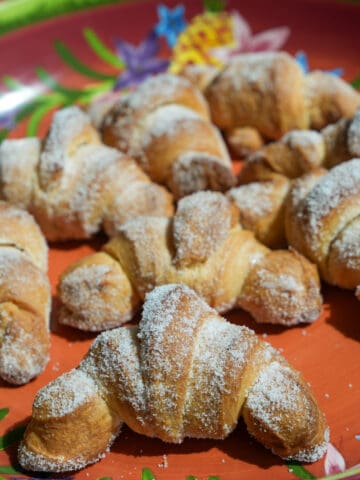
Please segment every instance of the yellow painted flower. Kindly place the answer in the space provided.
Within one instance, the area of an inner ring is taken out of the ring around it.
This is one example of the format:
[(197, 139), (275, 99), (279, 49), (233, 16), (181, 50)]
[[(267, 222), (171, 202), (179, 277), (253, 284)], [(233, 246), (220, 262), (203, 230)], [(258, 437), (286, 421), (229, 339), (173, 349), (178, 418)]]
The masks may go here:
[(180, 34), (174, 47), (169, 69), (172, 73), (179, 73), (188, 64), (202, 64), (220, 67), (225, 64), (231, 57), (240, 53), (263, 51), (272, 51), (280, 49), (286, 41), (291, 31), (288, 27), (278, 27), (254, 34), (245, 18), (238, 11), (228, 12), (223, 11), (219, 13), (206, 12), (193, 18), (185, 30)]
[(226, 12), (214, 13), (206, 12), (193, 18), (185, 30), (180, 34), (174, 47), (169, 69), (173, 73), (179, 73), (187, 64), (203, 64), (221, 66), (221, 61), (210, 53), (211, 49), (225, 46), (230, 48), (235, 46), (235, 40), (233, 32), (233, 20), (232, 15)]

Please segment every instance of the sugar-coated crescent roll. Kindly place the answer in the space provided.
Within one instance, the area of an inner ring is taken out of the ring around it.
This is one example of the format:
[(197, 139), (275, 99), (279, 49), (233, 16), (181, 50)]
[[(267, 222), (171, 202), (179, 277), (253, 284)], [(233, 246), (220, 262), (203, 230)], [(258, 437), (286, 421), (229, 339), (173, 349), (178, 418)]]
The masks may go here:
[(360, 94), (345, 81), (328, 73), (317, 71), (304, 74), (296, 60), (285, 52), (260, 52), (239, 55), (232, 58), (224, 68), (214, 72), (214, 67), (191, 68), (184, 70), (184, 75), (200, 86), (209, 105), (212, 120), (218, 127), (226, 132), (230, 132), (239, 127), (255, 127), (266, 139), (277, 139), (292, 129), (320, 129), (344, 117), (351, 118), (360, 106)]
[(48, 361), (50, 343), (49, 332), (49, 316), (51, 297), (50, 287), (47, 275), (47, 246), (41, 231), (30, 214), (4, 202), (0, 202), (0, 377), (8, 382), (19, 385), (28, 382), (42, 372)]
[(220, 313), (240, 306), (251, 313), (257, 321), (289, 325), (315, 321), (321, 310), (321, 298), (317, 271), (313, 264), (293, 250), (272, 251), (256, 240), (252, 232), (242, 229), (238, 221), (238, 209), (220, 192), (198, 192), (180, 200), (173, 219), (147, 216), (132, 219), (121, 227), (118, 235), (105, 245), (102, 251), (84, 258), (67, 268), (60, 278), (58, 294), (62, 302), (59, 322), (86, 330), (101, 330), (119, 325), (132, 318), (146, 294), (156, 286), (168, 283), (183, 283), (192, 288)]
[(324, 416), (301, 374), (293, 369), (279, 353), (267, 343), (260, 341), (251, 329), (229, 323), (205, 303), (195, 292), (184, 285), (169, 284), (156, 288), (147, 295), (139, 326), (118, 328), (99, 335), (78, 368), (64, 374), (40, 390), (34, 400), (32, 416), (19, 449), (18, 458), (22, 467), (29, 470), (58, 472), (79, 469), (102, 458), (118, 434), (123, 422), (136, 432), (168, 442), (181, 443), (185, 437), (220, 439), (225, 438), (235, 427), (239, 417), (243, 416), (247, 429), (254, 438), (281, 457), (302, 462), (314, 462), (324, 454), (327, 448), (328, 430)]
[(270, 143), (251, 154), (246, 158), (239, 176), (239, 183), (243, 184), (256, 181), (271, 180), (281, 175), (293, 179), (321, 167), (328, 169), (356, 157), (360, 157), (360, 108), (352, 118), (342, 118), (337, 122), (327, 126), (318, 132), (314, 130), (293, 130), (287, 133), (277, 141)]
[(246, 184), (230, 190), (227, 196), (239, 207), (242, 226), (251, 230), (266, 244), (275, 247), (290, 245), (307, 258), (318, 266), (321, 278), (331, 284), (348, 289), (354, 289), (360, 284), (360, 159), (353, 159), (338, 165), (329, 170), (318, 168), (292, 181), (281, 175), (275, 174), (272, 179)]
[(207, 105), (201, 93), (187, 79), (169, 74), (161, 74), (148, 79), (133, 92), (119, 100), (105, 115), (100, 129), (104, 142), (133, 157), (153, 181), (167, 186), (177, 198), (202, 190), (226, 190), (235, 184), (235, 178), (232, 172), (231, 163), (226, 147), (218, 130), (210, 123)]
[(49, 132), (43, 143), (38, 138), (33, 138), (4, 141), (0, 147), (0, 197), (31, 212), (34, 216), (48, 240), (59, 240), (87, 238), (103, 228), (111, 235), (121, 223), (132, 216), (148, 214), (167, 216), (173, 213), (172, 197), (164, 188), (153, 183), (132, 159), (102, 144), (95, 129), (91, 124), (88, 116), (76, 106), (66, 108), (55, 113)]
[(285, 222), (286, 233), (289, 243), (313, 262), (317, 264), (322, 278), (329, 283), (343, 288), (354, 289), (360, 284), (360, 157), (341, 164), (328, 171), (310, 173), (296, 180), (291, 190), (286, 211)]

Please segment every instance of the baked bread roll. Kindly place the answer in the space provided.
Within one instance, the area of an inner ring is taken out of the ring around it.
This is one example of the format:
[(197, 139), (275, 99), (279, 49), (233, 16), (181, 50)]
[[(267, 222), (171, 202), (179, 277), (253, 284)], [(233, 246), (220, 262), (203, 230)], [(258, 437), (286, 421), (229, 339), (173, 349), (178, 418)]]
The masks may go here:
[(101, 144), (98, 134), (91, 124), (88, 116), (76, 106), (66, 108), (55, 113), (49, 133), (42, 144), (37, 138), (4, 141), (0, 148), (0, 194), (1, 198), (30, 211), (34, 216), (49, 241), (87, 238), (103, 228), (110, 236), (114, 233), (119, 225), (131, 216), (149, 214), (166, 216), (171, 215), (173, 211), (171, 195), (163, 188), (151, 182), (133, 160), (115, 150)]
[(214, 67), (189, 68), (184, 71), (184, 75), (201, 87), (210, 109), (212, 121), (221, 129), (229, 133), (238, 127), (253, 127), (267, 139), (277, 139), (292, 129), (320, 129), (344, 117), (351, 118), (360, 106), (360, 94), (343, 80), (328, 73), (317, 71), (304, 74), (295, 59), (285, 52), (262, 52), (258, 53), (243, 54), (233, 57), (224, 68), (214, 72)]
[(162, 74), (148, 79), (132, 93), (120, 99), (105, 116), (100, 129), (104, 142), (133, 157), (153, 181), (167, 186), (177, 198), (202, 190), (226, 190), (235, 184), (235, 178), (232, 171), (231, 162), (226, 147), (218, 130), (210, 123), (207, 104), (201, 94), (189, 81), (184, 78), (169, 74)]
[(279, 174), (291, 179), (297, 178), (302, 175), (320, 167), (328, 169), (356, 157), (360, 157), (360, 110), (358, 110), (352, 119), (343, 118), (337, 122), (326, 127), (319, 132), (312, 130), (293, 130), (284, 135), (280, 140), (268, 144), (246, 158), (239, 176), (240, 184), (277, 178)]
[(261, 181), (255, 181), (230, 189), (225, 195), (238, 207), (240, 223), (244, 228), (253, 232), (258, 240), (270, 248), (283, 248), (287, 246), (287, 241), (285, 237), (285, 213), (286, 201), (291, 185), (291, 181), (287, 178), (281, 175), (274, 175), (274, 178)]
[(181, 443), (186, 437), (220, 439), (225, 438), (235, 427), (239, 417), (243, 416), (247, 429), (254, 438), (281, 457), (302, 462), (314, 462), (327, 450), (328, 432), (325, 419), (301, 374), (293, 369), (279, 353), (267, 343), (260, 341), (251, 329), (230, 324), (185, 285), (166, 285), (157, 288), (147, 295), (139, 326), (119, 328), (99, 335), (78, 368), (64, 374), (40, 390), (34, 400), (32, 416), (19, 449), (18, 458), (22, 467), (28, 470), (57, 472), (79, 469), (102, 458), (118, 434), (123, 422), (136, 432), (168, 442)]
[(67, 268), (59, 279), (58, 294), (62, 302), (59, 319), (61, 323), (85, 330), (101, 330), (119, 325), (131, 319), (148, 292), (158, 285), (170, 283), (183, 283), (192, 288), (220, 313), (239, 306), (251, 313), (257, 321), (281, 324), (288, 326), (316, 320), (321, 310), (321, 297), (319, 291), (319, 278), (315, 267), (295, 251), (271, 251), (256, 240), (253, 233), (242, 229), (238, 221), (238, 210), (225, 196), (218, 192), (198, 192), (180, 200), (174, 219), (146, 216), (130, 220), (119, 229), (119, 234), (103, 247), (103, 251), (84, 258)]
[(286, 211), (285, 222), (286, 235), (289, 243), (295, 248), (318, 266), (321, 277), (328, 283), (347, 289), (355, 289), (360, 283), (360, 158), (340, 164), (327, 172), (323, 171), (310, 173), (296, 180), (291, 190)]
[(50, 287), (47, 275), (47, 246), (42, 233), (30, 214), (4, 202), (0, 202), (0, 349), (0, 378), (13, 384), (20, 385), (28, 382), (42, 372), (48, 361), (50, 341), (49, 336), (49, 316), (51, 297)]
[(292, 181), (281, 175), (276, 174), (273, 179), (262, 182), (254, 182), (229, 190), (228, 197), (240, 208), (240, 217), (243, 227), (251, 230), (266, 244), (275, 247), (290, 245), (318, 266), (321, 278), (330, 284), (349, 289), (355, 289), (360, 282), (360, 159), (352, 159), (329, 170), (319, 168)]

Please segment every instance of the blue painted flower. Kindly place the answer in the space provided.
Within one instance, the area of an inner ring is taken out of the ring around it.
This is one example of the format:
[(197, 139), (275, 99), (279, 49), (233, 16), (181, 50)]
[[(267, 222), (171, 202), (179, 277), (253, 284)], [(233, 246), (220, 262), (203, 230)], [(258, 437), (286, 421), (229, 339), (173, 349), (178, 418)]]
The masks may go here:
[(145, 39), (143, 42), (136, 46), (120, 39), (115, 39), (115, 45), (117, 53), (124, 61), (126, 65), (126, 69), (119, 75), (113, 90), (118, 90), (132, 85), (136, 85), (144, 81), (149, 75), (159, 73), (167, 68), (169, 61), (161, 58), (155, 58), (159, 51), (159, 40), (155, 32), (153, 30)]
[(163, 5), (159, 5), (158, 10), (159, 22), (155, 27), (155, 31), (157, 35), (165, 37), (169, 46), (174, 48), (178, 35), (183, 31), (186, 26), (186, 22), (184, 18), (184, 14), (185, 10), (183, 5), (179, 5), (173, 9), (170, 9)]
[[(306, 53), (302, 51), (300, 51), (296, 53), (295, 58), (302, 69), (304, 73), (308, 73), (310, 70)], [(326, 72), (334, 75), (340, 77), (343, 75), (344, 71), (342, 68), (337, 68), (329, 70), (325, 70)]]

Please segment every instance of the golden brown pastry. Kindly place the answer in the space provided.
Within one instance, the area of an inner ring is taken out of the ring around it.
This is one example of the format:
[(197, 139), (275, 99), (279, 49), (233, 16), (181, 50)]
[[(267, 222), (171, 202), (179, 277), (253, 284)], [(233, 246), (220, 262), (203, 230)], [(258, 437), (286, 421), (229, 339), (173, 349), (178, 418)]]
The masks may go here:
[(270, 248), (284, 248), (287, 244), (285, 233), (284, 221), (286, 201), (291, 184), (290, 180), (280, 175), (274, 176), (274, 178), (263, 181), (252, 182), (230, 189), (226, 195), (238, 208), (240, 213), (240, 224), (246, 229), (254, 232), (256, 238)]
[(59, 240), (87, 238), (102, 228), (111, 236), (119, 225), (133, 215), (149, 214), (166, 216), (171, 215), (173, 211), (171, 195), (163, 188), (151, 182), (133, 160), (117, 151), (101, 144), (98, 134), (91, 124), (88, 116), (76, 106), (66, 108), (55, 113), (50, 130), (43, 144), (36, 138), (4, 141), (0, 148), (0, 197), (32, 212), (48, 240)]
[(247, 157), (239, 176), (240, 184), (277, 178), (279, 174), (291, 179), (298, 177), (320, 167), (331, 168), (338, 164), (360, 156), (360, 109), (352, 119), (343, 118), (337, 122), (326, 127), (319, 132), (312, 130), (293, 130), (284, 135), (280, 140), (270, 143)]
[(8, 382), (19, 385), (26, 383), (43, 371), (47, 363), (50, 343), (49, 334), (49, 315), (51, 298), (50, 285), (46, 274), (47, 270), (47, 245), (39, 228), (30, 214), (4, 202), (0, 202), (0, 377)]
[(185, 437), (223, 439), (235, 428), (239, 417), (243, 416), (247, 429), (254, 438), (281, 457), (302, 462), (315, 462), (326, 452), (328, 440), (328, 430), (325, 419), (305, 381), (270, 344), (260, 341), (252, 330), (229, 323), (186, 285), (170, 285), (159, 286), (147, 295), (139, 326), (117, 328), (99, 335), (78, 368), (64, 374), (40, 390), (34, 400), (32, 416), (19, 449), (18, 458), (22, 467), (29, 470), (58, 472), (79, 469), (99, 460), (105, 455), (119, 432), (123, 422), (136, 432), (168, 442), (181, 443)]
[(253, 233), (239, 227), (237, 209), (223, 194), (216, 192), (198, 192), (180, 200), (174, 219), (146, 216), (130, 220), (119, 229), (119, 234), (103, 247), (103, 251), (82, 259), (72, 265), (62, 274), (58, 287), (58, 294), (62, 302), (59, 322), (86, 330), (101, 330), (119, 325), (130, 319), (147, 293), (156, 286), (168, 283), (183, 283), (192, 288), (220, 313), (239, 306), (251, 313), (257, 321), (291, 325), (301, 322), (313, 322), (321, 312), (321, 300), (318, 275), (315, 267), (295, 251), (271, 251), (256, 240)]
[(230, 159), (219, 131), (210, 123), (207, 104), (201, 94), (189, 81), (184, 78), (169, 74), (162, 74), (148, 79), (132, 93), (120, 99), (105, 116), (100, 129), (104, 142), (133, 157), (153, 181), (167, 186), (177, 198), (202, 190), (210, 189), (224, 191), (235, 184), (235, 178), (233, 174)]
[(287, 202), (287, 195), (291, 187), (293, 180), (308, 172), (316, 172), (315, 176), (322, 172), (327, 172), (322, 167), (329, 169), (339, 164), (350, 160), (356, 155), (360, 156), (360, 111), (359, 109), (352, 119), (342, 119), (336, 123), (328, 126), (319, 132), (307, 130), (295, 130), (287, 133), (278, 141), (268, 144), (246, 159), (239, 176), (240, 186), (231, 189), (228, 193), (229, 198), (236, 203), (240, 210), (240, 217), (243, 227), (254, 231), (257, 238), (271, 248), (277, 248), (284, 247), (287, 243), (284, 226), (285, 206)]
[(185, 70), (184, 74), (200, 86), (209, 105), (212, 121), (222, 130), (229, 132), (239, 127), (252, 127), (257, 129), (261, 135), (268, 139), (277, 139), (292, 129), (320, 129), (344, 117), (351, 118), (360, 106), (360, 94), (343, 80), (328, 73), (317, 71), (304, 74), (295, 59), (285, 52), (262, 52), (258, 53), (242, 54), (232, 58), (224, 68), (214, 72), (214, 67)]
[(355, 289), (360, 283), (360, 159), (353, 159), (335, 167), (329, 171), (320, 171), (307, 174), (295, 181), (289, 196), (285, 220), (286, 233), (289, 244), (295, 248), (318, 266), (321, 277), (328, 283), (349, 289)]

